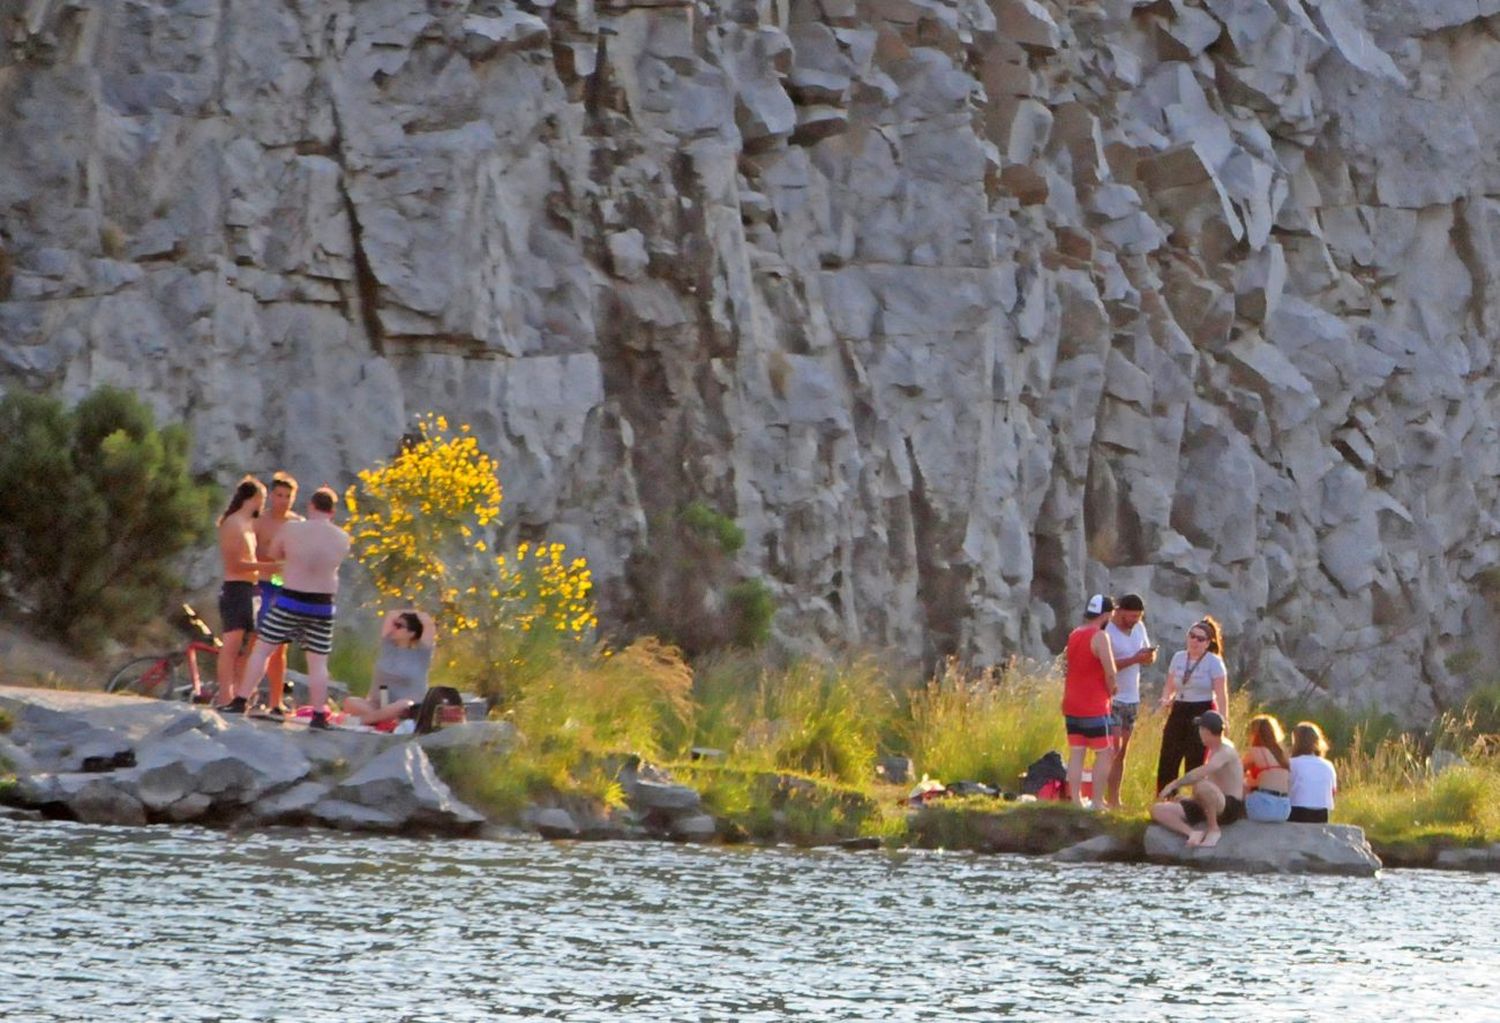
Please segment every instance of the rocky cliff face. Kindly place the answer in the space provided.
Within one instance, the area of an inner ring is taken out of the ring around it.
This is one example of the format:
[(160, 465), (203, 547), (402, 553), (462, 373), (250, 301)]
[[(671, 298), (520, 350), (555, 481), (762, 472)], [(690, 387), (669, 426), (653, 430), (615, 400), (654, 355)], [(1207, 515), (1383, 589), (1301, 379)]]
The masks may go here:
[(1204, 610), (1225, 620), (1235, 670), (1270, 691), (1324, 693), (1417, 716), (1454, 699), (1500, 647), (1489, 602), (1500, 590), (1495, 529), (1500, 271), (1500, 0), (700, 0), (185, 0), (103, 5), (71, 0), (18, 0), (0, 9), (0, 373), (8, 383), (75, 395), (104, 382), (129, 384), (195, 429), (203, 465), (337, 480), (389, 452), (412, 414), (433, 408), (466, 418), (504, 462), (511, 526), (565, 541), (592, 557), (617, 616), (630, 613), (624, 566), (677, 507), (699, 499), (735, 517), (749, 535), (739, 566), (772, 585), (783, 639), (808, 645), (837, 640), (988, 660), (1054, 648), (1089, 591), (1140, 589), (1168, 646)]

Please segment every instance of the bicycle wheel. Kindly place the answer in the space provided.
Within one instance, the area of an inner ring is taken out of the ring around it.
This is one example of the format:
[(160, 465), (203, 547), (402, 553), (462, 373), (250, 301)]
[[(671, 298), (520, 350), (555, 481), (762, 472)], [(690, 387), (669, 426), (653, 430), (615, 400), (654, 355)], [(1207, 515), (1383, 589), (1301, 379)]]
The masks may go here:
[(181, 672), (184, 655), (178, 651), (164, 655), (147, 655), (133, 659), (117, 669), (107, 682), (104, 689), (108, 692), (127, 692), (142, 696), (161, 699), (175, 698), (182, 683)]

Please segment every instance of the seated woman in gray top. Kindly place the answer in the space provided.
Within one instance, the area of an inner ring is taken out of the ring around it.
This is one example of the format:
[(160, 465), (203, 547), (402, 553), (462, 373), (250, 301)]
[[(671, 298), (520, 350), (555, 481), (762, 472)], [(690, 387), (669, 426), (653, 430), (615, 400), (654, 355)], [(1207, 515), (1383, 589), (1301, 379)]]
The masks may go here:
[[(344, 701), (344, 711), (368, 726), (403, 718), (413, 706), (420, 704), (428, 689), (428, 679), (435, 643), (435, 624), (430, 616), (412, 609), (391, 613), (382, 627), (380, 652), (374, 668), (370, 690), (366, 698), (350, 697)], [(387, 689), (385, 706), (380, 705), (379, 696), (382, 685)]]

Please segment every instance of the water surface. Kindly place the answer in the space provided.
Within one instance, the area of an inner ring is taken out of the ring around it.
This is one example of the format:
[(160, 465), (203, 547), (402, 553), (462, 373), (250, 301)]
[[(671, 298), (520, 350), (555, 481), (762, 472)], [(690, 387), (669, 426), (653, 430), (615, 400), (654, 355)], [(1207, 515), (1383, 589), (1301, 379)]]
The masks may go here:
[(1255, 1020), (1500, 1019), (1500, 877), (1415, 871), (1389, 872), (1376, 880), (1200, 874), (1164, 867), (1054, 864), (1044, 860), (962, 854), (809, 852), (637, 844), (549, 844), (537, 841), (426, 842), (295, 831), (234, 835), (185, 827), (113, 828), (0, 820), (0, 1018), (9, 1023), (109, 1021), (242, 1021), (459, 1023), (530, 1018), (579, 1021), (982, 1020)]

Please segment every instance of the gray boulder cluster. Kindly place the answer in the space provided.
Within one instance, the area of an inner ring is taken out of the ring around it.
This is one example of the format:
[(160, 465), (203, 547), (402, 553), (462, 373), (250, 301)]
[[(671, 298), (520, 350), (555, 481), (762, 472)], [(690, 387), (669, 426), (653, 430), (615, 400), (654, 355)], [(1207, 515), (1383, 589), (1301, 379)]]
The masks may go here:
[(231, 826), (298, 824), (373, 831), (466, 834), (477, 832), (485, 818), (456, 798), (435, 772), (424, 748), (469, 743), (506, 743), (514, 735), (507, 724), (482, 722), (461, 724), (418, 739), (348, 731), (312, 732), (302, 728), (236, 718), (176, 703), (97, 694), (0, 688), (0, 704), (11, 720), (10, 734), (0, 737), (0, 757), (18, 778), (11, 798), (22, 805), (92, 823), (143, 825), (150, 822), (198, 822)]
[(75, 396), (100, 383), (127, 384), (195, 431), (200, 466), (295, 466), (305, 478), (335, 480), (390, 454), (413, 414), (434, 408), (469, 422), (504, 466), (509, 524), (589, 556), (609, 612), (629, 618), (631, 560), (688, 501), (704, 501), (744, 527), (737, 568), (772, 588), (779, 640), (802, 649), (842, 642), (989, 661), (1053, 650), (1090, 591), (1141, 590), (1166, 640), (1206, 609), (1226, 622), (1233, 671), (1269, 692), (1320, 693), (1418, 718), (1460, 696), (1472, 668), (1500, 657), (1496, 342), (1500, 311), (1500, 0), (300, 0), (95, 3), (25, 0), (0, 19), (0, 380)]

